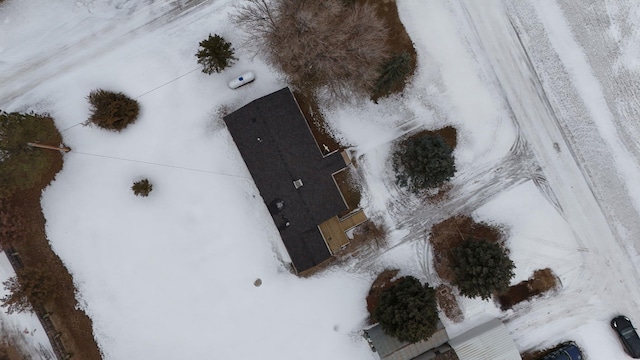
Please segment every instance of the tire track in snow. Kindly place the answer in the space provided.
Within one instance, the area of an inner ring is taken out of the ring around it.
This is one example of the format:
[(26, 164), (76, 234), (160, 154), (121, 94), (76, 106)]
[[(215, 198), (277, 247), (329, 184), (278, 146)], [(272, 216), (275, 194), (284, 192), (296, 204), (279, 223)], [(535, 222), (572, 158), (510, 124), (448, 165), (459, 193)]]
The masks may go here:
[[(497, 2), (485, 4), (461, 0), (459, 4), (464, 18), (473, 25), (484, 55), (490, 59), (504, 95), (511, 109), (518, 132), (517, 139), (508, 155), (496, 164), (466, 170), (457, 175), (449, 199), (434, 205), (403, 193), (387, 175), (385, 186), (392, 195), (390, 203), (397, 208), (390, 211), (391, 217), (401, 227), (409, 229), (409, 234), (387, 251), (412, 242), (425, 277), (431, 278), (430, 255), (425, 235), (431, 225), (453, 214), (472, 210), (508, 188), (531, 179), (567, 221), (575, 235), (579, 256), (583, 259), (582, 264), (565, 275), (564, 287), (556, 293), (520, 305), (505, 315), (511, 329), (521, 346), (539, 346), (527, 342), (527, 338), (539, 339), (565, 335), (552, 332), (554, 322), (570, 322), (570, 328), (576, 328), (594, 318), (594, 313), (606, 317), (612, 310), (610, 305), (618, 300), (617, 294), (625, 293), (628, 288), (637, 289), (637, 275), (625, 260), (624, 249), (607, 246), (607, 239), (614, 238), (582, 168), (578, 165), (575, 155), (560, 126), (539, 78), (526, 52), (507, 16)], [(355, 268), (371, 268), (382, 254), (374, 252), (361, 259)], [(621, 305), (632, 313), (637, 312), (637, 297), (635, 293)], [(556, 246), (559, 251), (570, 251), (573, 247), (559, 240), (546, 245)], [(634, 275), (630, 280), (617, 279), (615, 273), (621, 270)], [(532, 332), (542, 332), (545, 336), (530, 337)], [(588, 304), (580, 303), (585, 298), (591, 298)], [(564, 324), (555, 329), (567, 329)]]
[(576, 41), (585, 49), (584, 54), (595, 76), (602, 85), (602, 94), (606, 101), (612, 114), (613, 125), (617, 127), (617, 134), (626, 148), (634, 157), (637, 163), (640, 158), (640, 143), (636, 140), (640, 138), (640, 122), (636, 121), (640, 116), (640, 77), (630, 67), (627, 63), (630, 56), (628, 47), (637, 43), (638, 35), (636, 30), (638, 23), (637, 2), (619, 1), (584, 0), (578, 3), (560, 1), (558, 5), (563, 11), (566, 20), (571, 26)]
[[(0, 107), (5, 107), (16, 99), (32, 90), (44, 82), (69, 71), (93, 59), (99, 55), (112, 51), (133, 41), (149, 32), (165, 27), (192, 14), (196, 9), (213, 0), (188, 0), (184, 4), (171, 0), (166, 0), (158, 5), (163, 8), (158, 14), (148, 19), (147, 8), (143, 7), (128, 15), (126, 22), (116, 26), (111, 22), (107, 22), (101, 27), (77, 40), (37, 54), (33, 58), (18, 65), (16, 69), (9, 69), (3, 70), (4, 76), (0, 76), (0, 82), (3, 86), (3, 93), (0, 98)], [(225, 3), (221, 3), (211, 10), (207, 14), (221, 7)], [(91, 20), (87, 18), (81, 21)]]
[[(610, 304), (616, 303), (630, 313), (637, 313), (638, 283), (639, 277), (628, 255), (612, 233), (603, 211), (595, 198), (588, 179), (572, 151), (545, 93), (537, 74), (504, 10), (498, 1), (475, 2), (471, 0), (460, 0), (461, 4), (469, 15), (503, 88), (523, 134), (546, 175), (546, 188), (553, 191), (561, 212), (574, 233), (579, 247), (590, 251), (582, 251), (583, 267), (556, 297), (528, 303), (525, 311), (514, 312), (511, 316), (515, 324), (521, 328), (520, 334), (544, 328), (556, 332), (551, 324), (558, 321), (571, 321), (578, 326), (593, 318), (595, 312), (604, 315), (615, 311), (610, 308)], [(591, 297), (591, 304), (575, 303), (585, 298), (584, 292)], [(621, 299), (618, 295), (630, 292), (629, 299)], [(616, 272), (627, 274), (625, 277), (617, 277)], [(567, 329), (564, 325), (555, 329)]]
[[(521, 133), (520, 129), (498, 80), (493, 73), (484, 73), (480, 76), (493, 92), (497, 92), (506, 106), (509, 117), (516, 131), (514, 142), (506, 155), (496, 162), (468, 167), (458, 171), (451, 183), (452, 187), (443, 201), (433, 204), (428, 199), (410, 194), (396, 184), (390, 166), (387, 166), (383, 184), (385, 192), (390, 195), (385, 203), (386, 213), (391, 222), (397, 229), (408, 230), (408, 234), (386, 251), (390, 251), (410, 243), (414, 243), (417, 258), (424, 274), (429, 277), (430, 264), (428, 260), (429, 254), (425, 252), (426, 234), (433, 224), (460, 213), (469, 214), (503, 191), (532, 179), (544, 189), (546, 181), (539, 165), (535, 163), (534, 157)], [(476, 37), (472, 39), (462, 39), (469, 41), (468, 47), (478, 54), (475, 59), (485, 67), (490, 67), (481, 43)], [(384, 254), (372, 253), (369, 258), (360, 257), (360, 267), (365, 268)], [(490, 152), (499, 138), (497, 130), (490, 134), (486, 153)], [(544, 194), (559, 208), (558, 203), (550, 188)], [(364, 161), (361, 168), (366, 168), (366, 161)], [(429, 103), (423, 105), (429, 108)]]
[(358, 257), (358, 268), (367, 268), (376, 262), (378, 258), (400, 246), (405, 246), (409, 243), (415, 243), (417, 257), (425, 276), (432, 276), (429, 272), (430, 266), (427, 260), (430, 256), (424, 248), (428, 232), (432, 225), (458, 214), (469, 214), (504, 191), (530, 180), (538, 167), (535, 163), (525, 142), (518, 136), (509, 153), (497, 163), (461, 170), (451, 182), (452, 186), (446, 198), (436, 203), (431, 203), (427, 199), (410, 194), (395, 183), (392, 176), (387, 176), (385, 184), (387, 190), (391, 195), (391, 199), (388, 203), (388, 213), (397, 229), (407, 229), (408, 233), (397, 243), (381, 252), (374, 252), (367, 256)]
[[(637, 78), (624, 71), (611, 73), (613, 59), (618, 59), (616, 48), (620, 45), (601, 33), (593, 37), (589, 37), (610, 23), (599, 13), (597, 22), (586, 14), (590, 12), (582, 9), (573, 13), (564, 11), (566, 22), (571, 22), (572, 32), (559, 38), (582, 39), (583, 52), (576, 43), (569, 64), (562, 63), (568, 55), (560, 56), (546, 32), (545, 26), (539, 18), (534, 5), (520, 1), (517, 6), (508, 7), (510, 14), (514, 19), (517, 31), (521, 33), (527, 47), (531, 48), (530, 55), (535, 66), (544, 70), (540, 75), (544, 87), (553, 89), (549, 99), (557, 112), (560, 124), (572, 149), (575, 149), (574, 156), (581, 165), (595, 197), (608, 221), (617, 241), (623, 246), (636, 245), (632, 252), (638, 253), (640, 230), (640, 215), (629, 197), (633, 194), (625, 182), (630, 176), (612, 176), (620, 172), (621, 165), (625, 172), (633, 172), (640, 160), (640, 156), (636, 148), (640, 145), (633, 136), (640, 130), (632, 112), (620, 110), (616, 103), (621, 102), (627, 107), (638, 103)], [(584, 77), (583, 83), (589, 81), (595, 86), (591, 91), (580, 91), (572, 80), (577, 77)], [(554, 32), (561, 32), (562, 26), (547, 19)], [(580, 7), (596, 6), (591, 10), (597, 12), (600, 3), (590, 2), (588, 6), (580, 3)], [(594, 93), (598, 89), (602, 91), (599, 97)]]

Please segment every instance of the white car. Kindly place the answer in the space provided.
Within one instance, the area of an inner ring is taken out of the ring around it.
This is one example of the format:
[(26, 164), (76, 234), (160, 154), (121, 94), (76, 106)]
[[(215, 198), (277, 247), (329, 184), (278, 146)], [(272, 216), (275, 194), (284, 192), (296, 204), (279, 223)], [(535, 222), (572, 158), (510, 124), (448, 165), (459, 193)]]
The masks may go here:
[(254, 72), (250, 71), (244, 73), (240, 76), (232, 80), (228, 83), (228, 86), (232, 89), (236, 89), (251, 82), (255, 80), (255, 76)]

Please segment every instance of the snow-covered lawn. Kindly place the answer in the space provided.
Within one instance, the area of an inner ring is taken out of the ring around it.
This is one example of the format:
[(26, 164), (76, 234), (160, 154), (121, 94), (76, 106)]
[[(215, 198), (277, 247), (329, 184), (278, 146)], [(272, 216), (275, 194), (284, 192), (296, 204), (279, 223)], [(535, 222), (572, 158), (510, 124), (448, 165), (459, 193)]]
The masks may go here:
[[(418, 51), (419, 70), (402, 97), (328, 107), (325, 113), (337, 137), (350, 144), (364, 176), (364, 205), (369, 216), (386, 222), (391, 228), (388, 250), (368, 254), (304, 280), (286, 271), (288, 256), (258, 192), (220, 116), (286, 85), (275, 71), (242, 47), (242, 35), (227, 19), (236, 1), (29, 1), (9, 1), (0, 7), (0, 108), (9, 111), (51, 112), (72, 152), (65, 156), (64, 168), (42, 197), (48, 235), (53, 247), (75, 278), (80, 304), (93, 320), (96, 337), (106, 359), (377, 359), (359, 333), (366, 321), (365, 296), (376, 273), (388, 265), (435, 283), (424, 235), (430, 225), (460, 211), (508, 227), (511, 255), (517, 265), (515, 283), (528, 278), (534, 270), (550, 266), (562, 282), (561, 290), (501, 313), (492, 302), (462, 299), (466, 322), (446, 325), (453, 336), (491, 317), (503, 318), (521, 351), (548, 346), (572, 338), (594, 359), (617, 359), (625, 356), (607, 322), (620, 311), (640, 324), (637, 254), (632, 240), (639, 237), (636, 215), (617, 216), (622, 209), (636, 209), (640, 187), (635, 177), (638, 161), (609, 123), (634, 120), (605, 112), (608, 102), (598, 85), (600, 73), (591, 74), (588, 53), (599, 48), (581, 48), (563, 11), (552, 1), (515, 1), (504, 8), (499, 0), (397, 1), (401, 18)], [(403, 193), (394, 184), (387, 160), (395, 140), (412, 130), (453, 125), (458, 129), (457, 168), (449, 198), (440, 204), (427, 204)], [(87, 95), (95, 88), (122, 91), (139, 100), (142, 110), (139, 120), (119, 134), (79, 125), (88, 117)], [(233, 42), (239, 62), (221, 74), (209, 76), (200, 73), (194, 56), (198, 43), (212, 32)], [(589, 104), (586, 121), (599, 145), (616, 155), (610, 172), (598, 174), (587, 152), (579, 152), (582, 139), (563, 109), (580, 106), (573, 98)], [(523, 33), (523, 44), (539, 50), (538, 40), (557, 52), (557, 63), (569, 68), (570, 90), (551, 81), (544, 62), (554, 58), (527, 58), (510, 23)], [(631, 37), (625, 37), (624, 54), (610, 63), (638, 77)], [(257, 74), (256, 82), (234, 91), (225, 86), (229, 79), (250, 69)], [(135, 198), (129, 186), (144, 176), (155, 186), (149, 198)], [(609, 203), (603, 179), (609, 179), (627, 193)], [(635, 18), (619, 20), (621, 26), (639, 19)], [(263, 286), (253, 286), (258, 277)]]

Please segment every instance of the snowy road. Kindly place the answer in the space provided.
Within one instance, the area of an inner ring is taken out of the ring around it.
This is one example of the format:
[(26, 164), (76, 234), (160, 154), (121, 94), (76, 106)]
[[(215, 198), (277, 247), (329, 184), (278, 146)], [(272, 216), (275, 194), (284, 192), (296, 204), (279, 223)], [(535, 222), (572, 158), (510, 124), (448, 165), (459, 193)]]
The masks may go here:
[[(530, 312), (515, 315), (518, 333), (530, 332), (534, 328), (554, 328), (554, 322), (566, 321), (569, 316), (576, 326), (591, 319), (608, 320), (620, 312), (639, 319), (640, 307), (636, 299), (640, 298), (640, 277), (625, 245), (610, 229), (618, 224), (609, 223), (593, 193), (590, 185), (598, 183), (587, 177), (575, 157), (570, 144), (565, 138), (557, 117), (538, 78), (537, 74), (508, 19), (498, 2), (493, 2), (493, 6), (488, 6), (489, 2), (464, 1), (464, 5), (490, 60), (504, 90), (522, 132), (529, 143), (562, 209), (562, 214), (571, 227), (580, 246), (589, 250), (583, 253), (584, 263), (583, 273), (575, 284), (571, 284), (571, 290), (559, 293), (558, 298), (533, 303)], [(593, 300), (590, 307), (583, 303), (575, 303), (569, 315), (565, 307), (552, 306), (553, 302), (572, 302), (573, 291), (593, 293)], [(622, 206), (634, 207), (629, 201)], [(588, 349), (591, 344), (584, 344)]]
[[(594, 17), (593, 13), (602, 10), (606, 14), (603, 4), (591, 2), (589, 6), (584, 6), (579, 10), (567, 3), (571, 11), (564, 11), (551, 3), (544, 5), (523, 2), (509, 8), (510, 13), (545, 87), (553, 90), (549, 92), (549, 98), (563, 132), (588, 180), (591, 188), (616, 237), (637, 258), (640, 234), (640, 196), (637, 181), (640, 176), (638, 146), (638, 123), (634, 114), (639, 107), (637, 94), (640, 77), (628, 69), (616, 53), (624, 50), (625, 43), (609, 37), (605, 24), (613, 26), (607, 16)], [(616, 26), (626, 27), (626, 21), (618, 21)], [(615, 0), (608, 5), (616, 5)]]

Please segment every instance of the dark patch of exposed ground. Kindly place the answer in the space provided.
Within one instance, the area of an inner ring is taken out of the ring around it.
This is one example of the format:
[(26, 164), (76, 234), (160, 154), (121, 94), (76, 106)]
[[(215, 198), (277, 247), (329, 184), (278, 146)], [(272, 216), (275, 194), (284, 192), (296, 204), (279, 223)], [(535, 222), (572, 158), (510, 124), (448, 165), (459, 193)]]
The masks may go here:
[(510, 287), (506, 292), (498, 295), (497, 300), (500, 306), (503, 311), (511, 308), (518, 303), (525, 301), (551, 290), (555, 289), (559, 286), (559, 282), (557, 278), (549, 268), (538, 270), (536, 270), (532, 276), (532, 277), (527, 280)]
[(396, 277), (400, 271), (396, 269), (387, 269), (380, 273), (374, 281), (371, 286), (370, 290), (366, 299), (367, 305), (367, 309), (369, 313), (369, 323), (374, 325), (377, 321), (374, 316), (374, 312), (379, 302), (379, 298), (383, 291), (393, 286), (397, 279)]
[(436, 271), (440, 278), (448, 282), (453, 281), (454, 277), (452, 268), (453, 260), (452, 248), (453, 249), (461, 245), (463, 241), (469, 238), (484, 239), (488, 241), (497, 242), (503, 241), (503, 232), (499, 229), (487, 224), (474, 222), (472, 218), (467, 216), (456, 216), (434, 225), (431, 229), (430, 241), (433, 248), (435, 267)]
[[(48, 154), (50, 166), (39, 181), (33, 188), (18, 192), (2, 202), (0, 211), (10, 209), (11, 215), (17, 217), (23, 231), (14, 239), (0, 238), (3, 248), (9, 245), (13, 247), (19, 254), (20, 259), (25, 267), (41, 268), (51, 274), (51, 281), (55, 282), (54, 286), (57, 290), (45, 305), (57, 330), (61, 335), (62, 341), (67, 352), (73, 354), (73, 359), (92, 360), (103, 359), (93, 335), (92, 320), (81, 310), (77, 309), (77, 301), (75, 295), (75, 288), (72, 277), (60, 259), (53, 251), (47, 238), (45, 230), (46, 221), (42, 212), (40, 201), (42, 192), (55, 177), (58, 172), (62, 169), (63, 163), (62, 155), (56, 151), (42, 149)], [(60, 133), (52, 134), (51, 145), (62, 144)]]

